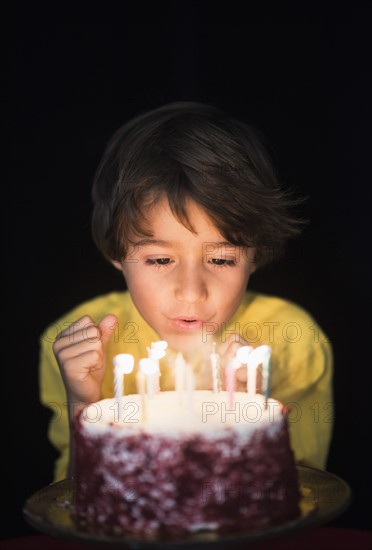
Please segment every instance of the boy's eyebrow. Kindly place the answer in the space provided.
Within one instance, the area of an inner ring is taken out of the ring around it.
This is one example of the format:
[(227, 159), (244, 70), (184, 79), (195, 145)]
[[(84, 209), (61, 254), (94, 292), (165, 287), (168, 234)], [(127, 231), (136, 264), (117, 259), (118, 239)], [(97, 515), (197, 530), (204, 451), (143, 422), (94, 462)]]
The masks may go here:
[[(137, 246), (155, 245), (169, 247), (173, 247), (176, 243), (167, 240), (157, 239), (146, 238), (141, 240), (130, 243), (134, 246), (139, 247)], [(211, 245), (215, 247), (222, 246), (228, 246), (230, 247), (237, 246), (227, 241), (216, 241), (212, 240), (210, 241), (205, 241), (204, 245)]]
[(170, 247), (174, 244), (170, 241), (158, 239), (156, 239), (146, 238), (141, 240), (130, 243), (134, 246), (157, 245), (169, 247)]

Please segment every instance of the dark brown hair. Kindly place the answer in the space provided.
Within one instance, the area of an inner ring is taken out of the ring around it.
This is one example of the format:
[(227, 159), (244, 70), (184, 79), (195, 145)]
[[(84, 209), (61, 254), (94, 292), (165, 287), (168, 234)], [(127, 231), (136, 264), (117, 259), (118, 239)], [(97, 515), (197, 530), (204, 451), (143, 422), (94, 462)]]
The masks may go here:
[(287, 240), (300, 232), (301, 222), (290, 213), (290, 209), (298, 203), (279, 183), (274, 171), (271, 159), (256, 131), (248, 125), (233, 119), (217, 108), (206, 104), (190, 102), (175, 102), (142, 114), (129, 121), (114, 134), (107, 146), (97, 170), (93, 186), (93, 201), (92, 232), (97, 246), (107, 259), (120, 261), (125, 258), (128, 245), (135, 236), (150, 236), (146, 221), (146, 211), (165, 195), (176, 218), (192, 231), (187, 214), (186, 201), (191, 199), (204, 209), (223, 237), (233, 244), (246, 247), (256, 246), (256, 264), (260, 266), (280, 255)]

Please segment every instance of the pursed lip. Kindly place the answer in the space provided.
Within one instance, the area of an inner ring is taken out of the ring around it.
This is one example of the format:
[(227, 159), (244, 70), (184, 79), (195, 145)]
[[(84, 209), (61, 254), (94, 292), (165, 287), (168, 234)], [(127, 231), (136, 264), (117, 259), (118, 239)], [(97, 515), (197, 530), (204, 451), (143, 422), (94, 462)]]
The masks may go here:
[(190, 332), (201, 329), (205, 321), (195, 316), (189, 316), (181, 316), (175, 317), (170, 319), (171, 324), (178, 330), (186, 332)]

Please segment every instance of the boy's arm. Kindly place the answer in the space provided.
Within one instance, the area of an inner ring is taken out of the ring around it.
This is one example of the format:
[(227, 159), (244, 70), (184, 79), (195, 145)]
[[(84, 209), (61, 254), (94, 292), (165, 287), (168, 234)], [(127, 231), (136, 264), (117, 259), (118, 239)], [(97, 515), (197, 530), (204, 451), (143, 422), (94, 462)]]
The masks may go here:
[(48, 432), (50, 441), (60, 453), (60, 457), (56, 465), (55, 480), (62, 479), (68, 475), (73, 477), (74, 469), (74, 443), (73, 430), (75, 419), (85, 405), (99, 400), (101, 396), (101, 386), (105, 370), (105, 348), (112, 335), (116, 316), (106, 315), (97, 326), (89, 316), (84, 316), (60, 333), (52, 343), (45, 333), (41, 340), (40, 373), (40, 391), (42, 403), (55, 413), (50, 422)]

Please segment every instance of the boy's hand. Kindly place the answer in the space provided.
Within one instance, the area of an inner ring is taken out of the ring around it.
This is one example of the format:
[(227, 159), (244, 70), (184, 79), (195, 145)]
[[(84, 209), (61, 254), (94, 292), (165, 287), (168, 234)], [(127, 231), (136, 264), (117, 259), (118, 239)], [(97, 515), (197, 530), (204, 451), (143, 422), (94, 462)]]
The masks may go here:
[[(226, 366), (231, 359), (235, 356), (237, 351), (240, 347), (250, 345), (237, 333), (235, 334), (230, 334), (224, 343), (219, 347), (218, 352), (220, 355), (222, 365), (226, 368)], [(243, 366), (236, 370), (237, 390), (240, 391), (246, 391), (247, 385), (247, 368), (244, 364)], [(222, 373), (222, 385), (224, 389), (226, 385), (225, 382), (224, 369)]]
[(105, 349), (115, 329), (117, 318), (111, 314), (106, 316), (97, 324), (88, 316), (84, 316), (60, 333), (53, 345), (53, 350), (60, 368), (66, 390), (69, 403), (76, 406), (75, 414), (86, 404), (98, 401), (101, 396), (101, 386), (105, 371)]

